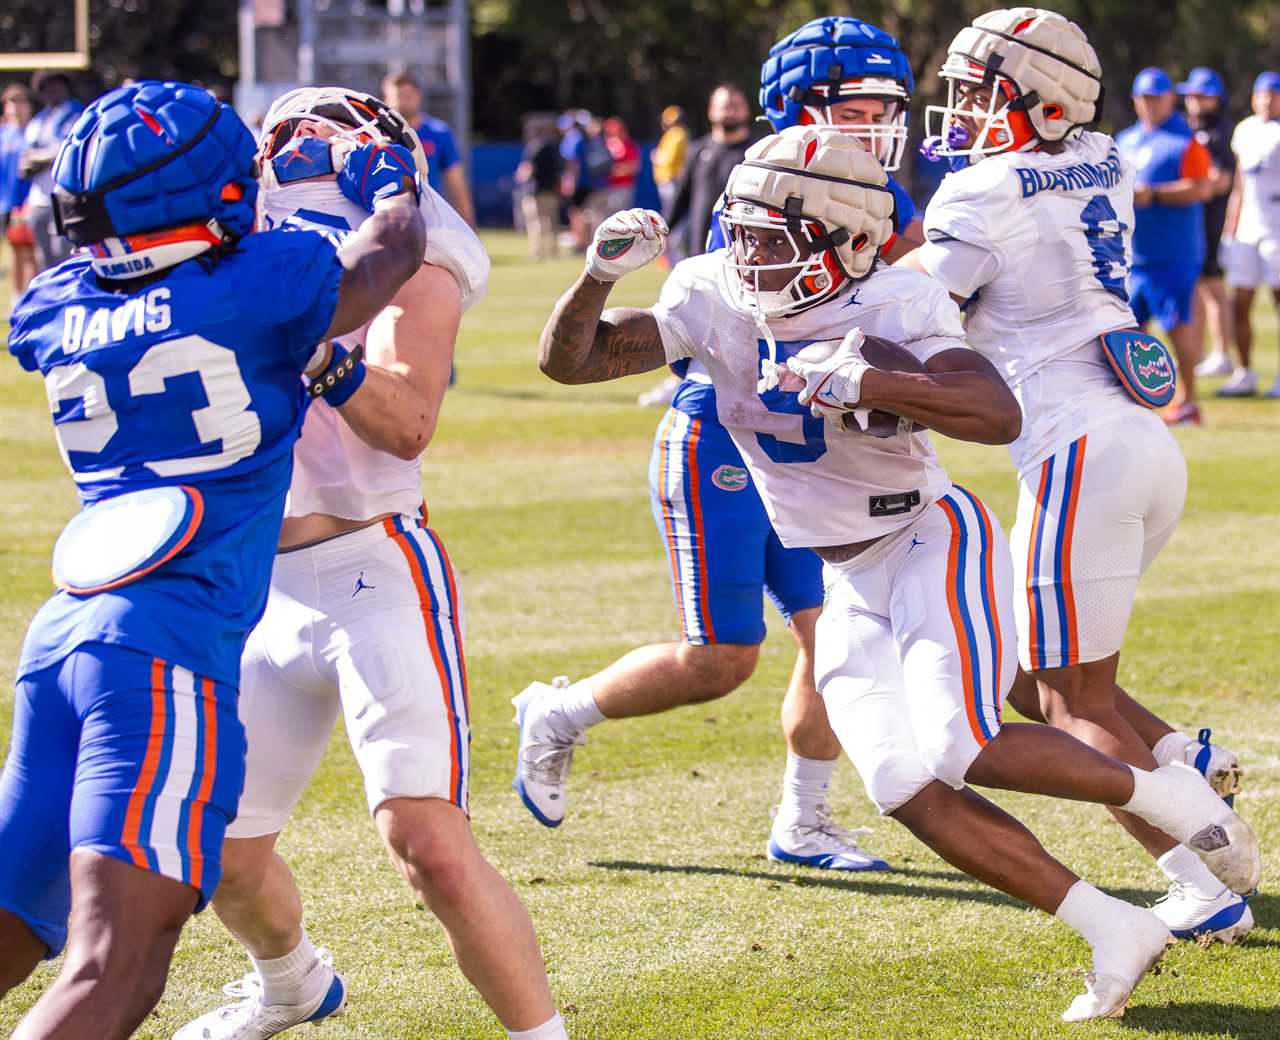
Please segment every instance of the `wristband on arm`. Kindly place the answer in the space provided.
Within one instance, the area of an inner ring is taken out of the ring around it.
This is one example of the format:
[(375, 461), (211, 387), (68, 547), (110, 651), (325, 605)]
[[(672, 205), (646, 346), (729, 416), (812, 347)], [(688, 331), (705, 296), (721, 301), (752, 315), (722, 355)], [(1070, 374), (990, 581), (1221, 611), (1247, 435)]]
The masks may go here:
[(367, 376), (367, 368), (364, 362), (364, 349), (362, 343), (349, 350), (335, 339), (332, 344), (332, 357), (329, 367), (321, 374), (307, 383), (306, 390), (310, 399), (323, 397), (329, 405), (336, 408), (346, 403), (358, 390)]

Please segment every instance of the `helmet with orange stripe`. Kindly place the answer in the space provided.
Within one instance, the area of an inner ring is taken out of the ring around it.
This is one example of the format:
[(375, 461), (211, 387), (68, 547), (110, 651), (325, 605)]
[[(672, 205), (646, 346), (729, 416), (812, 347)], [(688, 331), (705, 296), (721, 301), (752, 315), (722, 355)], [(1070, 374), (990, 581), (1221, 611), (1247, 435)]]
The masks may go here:
[(142, 81), (112, 91), (93, 102), (81, 115), (59, 151), (53, 167), (53, 203), (56, 228), (75, 245), (89, 248), (97, 274), (118, 279), (142, 276), (212, 251), (224, 250), (253, 229), (257, 191), (253, 136), (234, 111), (198, 86), (178, 82)]
[(726, 297), (733, 306), (761, 322), (800, 313), (833, 297), (848, 285), (869, 275), (881, 246), (892, 234), (895, 201), (881, 163), (852, 137), (831, 126), (792, 126), (753, 145), (729, 177), (721, 220), (727, 247), (724, 252), (722, 274)]
[[(422, 183), (427, 182), (428, 166), (425, 152), (415, 131), (401, 114), (373, 95), (341, 87), (303, 87), (288, 92), (273, 102), (264, 121), (258, 151), (263, 189), (269, 192), (299, 177), (293, 176), (290, 167), (305, 174), (308, 167), (324, 172), (340, 171), (346, 153), (363, 144), (373, 143), (402, 145), (412, 154)], [(316, 167), (305, 145), (316, 138), (328, 139), (332, 153), (323, 167)], [(297, 151), (299, 161), (289, 162)]]
[(1035, 8), (1022, 7), (985, 13), (954, 37), (940, 75), (949, 88), (948, 104), (926, 107), (926, 140), (921, 150), (930, 158), (954, 156), (970, 162), (991, 154), (1035, 150), (1045, 143), (1065, 141), (1080, 134), (1100, 114), (1103, 98), (1100, 61), (1081, 28), (1058, 13)]

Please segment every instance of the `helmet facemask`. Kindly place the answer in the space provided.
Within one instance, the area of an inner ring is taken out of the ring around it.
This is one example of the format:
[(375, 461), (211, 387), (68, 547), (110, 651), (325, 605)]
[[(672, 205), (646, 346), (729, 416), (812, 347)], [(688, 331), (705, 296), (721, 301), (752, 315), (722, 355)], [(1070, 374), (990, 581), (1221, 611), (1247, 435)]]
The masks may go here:
[[(853, 137), (877, 158), (887, 172), (900, 168), (908, 135), (907, 119), (910, 96), (901, 84), (891, 79), (868, 77), (846, 80), (836, 86), (834, 94), (832, 84), (816, 83), (806, 95), (800, 124), (830, 126)], [(884, 102), (884, 113), (873, 122), (840, 122), (833, 113), (844, 103), (855, 98), (875, 99)]]
[[(926, 154), (931, 157), (957, 157), (973, 162), (990, 155), (1028, 150), (1039, 145), (1039, 139), (1027, 117), (1021, 92), (1016, 82), (964, 55), (953, 53), (949, 55), (939, 75), (948, 83), (948, 100), (945, 106), (931, 105), (925, 109)], [(987, 88), (991, 94), (986, 106), (974, 106), (966, 98), (979, 88)]]
[[(786, 212), (773, 209), (758, 200), (729, 197), (720, 217), (727, 246), (720, 273), (728, 301), (760, 324), (799, 313), (834, 297), (851, 279), (837, 256), (837, 247), (850, 240), (849, 231), (839, 227), (829, 234), (822, 221), (802, 213), (800, 198), (788, 198)], [(868, 236), (864, 233), (850, 244), (855, 251), (867, 247)]]

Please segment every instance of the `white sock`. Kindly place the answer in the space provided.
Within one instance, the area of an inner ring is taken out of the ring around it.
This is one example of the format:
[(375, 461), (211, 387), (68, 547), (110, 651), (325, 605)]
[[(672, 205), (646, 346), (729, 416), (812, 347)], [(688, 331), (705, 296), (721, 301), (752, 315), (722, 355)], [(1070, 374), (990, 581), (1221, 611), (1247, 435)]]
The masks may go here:
[(1163, 766), (1176, 763), (1186, 764), (1185, 751), (1187, 746), (1195, 742), (1191, 736), (1175, 731), (1163, 736), (1152, 749), (1152, 753), (1159, 766)]
[(776, 819), (783, 827), (815, 819), (817, 808), (825, 803), (829, 786), (837, 764), (837, 760), (821, 760), (801, 757), (789, 751), (782, 786), (782, 796)]
[(327, 972), (315, 970), (322, 965), (315, 948), (305, 934), (300, 943), (292, 952), (278, 958), (261, 960), (250, 956), (255, 968), (261, 977), (263, 988), (262, 1002), (268, 1005), (300, 1005), (315, 999), (322, 984), (328, 986)]
[(1223, 892), (1226, 887), (1209, 870), (1202, 860), (1190, 849), (1182, 845), (1177, 845), (1157, 859), (1157, 864), (1161, 870), (1170, 880), (1183, 884), (1198, 896), (1207, 899), (1215, 898)]
[(518, 1031), (506, 1030), (507, 1036), (512, 1040), (569, 1040), (563, 1017), (557, 1012), (551, 1019), (539, 1026), (528, 1030)]
[(580, 732), (605, 720), (595, 701), (593, 687), (589, 680), (581, 680), (571, 685), (560, 694), (554, 711), (565, 721), (567, 727), (575, 732)]
[(1133, 942), (1129, 932), (1134, 914), (1143, 914), (1142, 910), (1104, 893), (1082, 880), (1077, 880), (1053, 915), (1082, 936), (1089, 944), (1093, 952), (1094, 971), (1100, 974), (1115, 974), (1124, 977), (1132, 972), (1131, 958)]

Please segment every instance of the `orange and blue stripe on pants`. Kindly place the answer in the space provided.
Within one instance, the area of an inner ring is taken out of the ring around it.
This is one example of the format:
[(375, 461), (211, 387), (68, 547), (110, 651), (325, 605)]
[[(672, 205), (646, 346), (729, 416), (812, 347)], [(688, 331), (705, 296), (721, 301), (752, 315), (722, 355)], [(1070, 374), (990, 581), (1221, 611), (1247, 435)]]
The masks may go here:
[(470, 738), (468, 687), (462, 634), (460, 606), (456, 578), (443, 543), (425, 521), (396, 516), (383, 521), (384, 530), (399, 548), (417, 590), (425, 637), (436, 673), (450, 736), (450, 765), (449, 780), (450, 800), (467, 812)]
[(82, 644), (53, 664), (20, 677), (16, 690), (13, 742), (0, 785), (0, 842), (6, 850), (0, 861), (0, 906), (20, 916), (55, 956), (65, 942), (70, 902), (68, 859), (72, 849), (87, 849), (188, 884), (198, 892), (197, 910), (202, 909), (220, 881), (223, 832), (235, 813), (244, 780), (245, 738), (236, 710), (237, 689), (160, 658), (118, 644)]
[(1085, 464), (1087, 435), (1041, 463), (1035, 492), (1027, 550), (1026, 587), (1028, 614), (1029, 657), (1032, 670), (1070, 666), (1079, 663), (1080, 653), (1076, 598), (1072, 577), (1072, 547)]
[(966, 488), (956, 485), (936, 503), (946, 519), (950, 530), (945, 582), (945, 599), (958, 651), (966, 714), (970, 731), (980, 748), (999, 732), (1005, 670), (1011, 663), (1006, 658), (995, 559), (1004, 548), (996, 542), (997, 530), (984, 504)]

